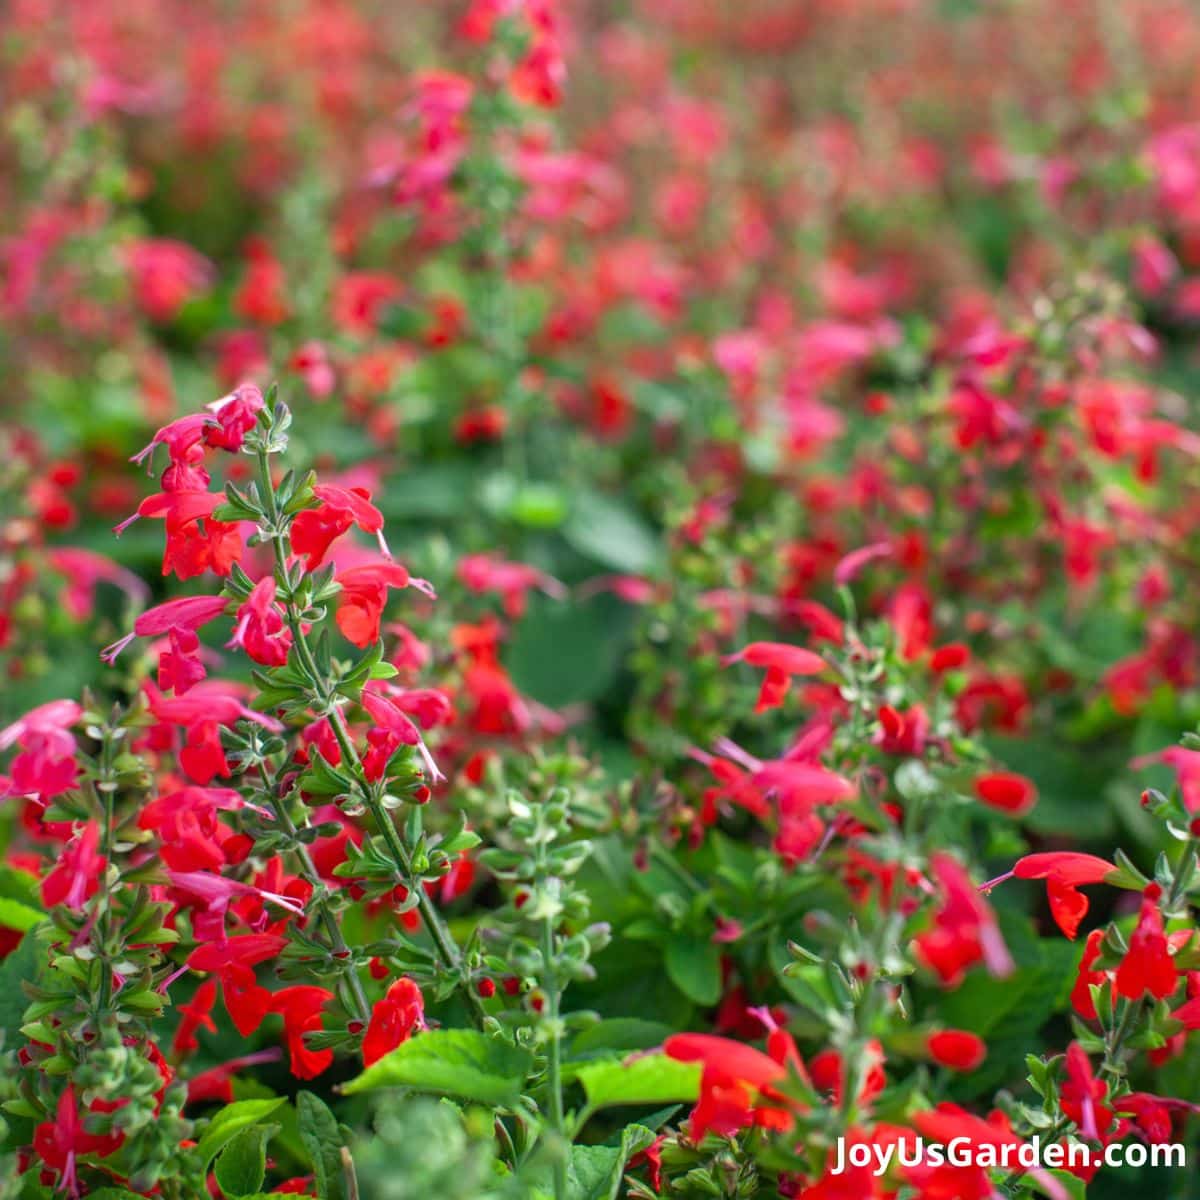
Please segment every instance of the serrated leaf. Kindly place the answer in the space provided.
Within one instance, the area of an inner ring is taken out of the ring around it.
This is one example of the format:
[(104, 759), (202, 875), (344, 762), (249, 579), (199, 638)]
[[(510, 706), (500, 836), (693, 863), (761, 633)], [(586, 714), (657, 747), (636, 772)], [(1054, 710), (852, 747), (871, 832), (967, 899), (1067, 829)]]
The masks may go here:
[(399, 1086), (439, 1095), (448, 1095), (498, 1106), (512, 1105), (518, 1099), (534, 1062), (529, 1051), (473, 1030), (433, 1030), (420, 1035), (396, 1048), (342, 1088), (346, 1094)]
[(344, 1200), (345, 1192), (341, 1156), (343, 1138), (333, 1114), (321, 1100), (310, 1092), (302, 1091), (297, 1098), (299, 1133), (313, 1168), (320, 1200)]

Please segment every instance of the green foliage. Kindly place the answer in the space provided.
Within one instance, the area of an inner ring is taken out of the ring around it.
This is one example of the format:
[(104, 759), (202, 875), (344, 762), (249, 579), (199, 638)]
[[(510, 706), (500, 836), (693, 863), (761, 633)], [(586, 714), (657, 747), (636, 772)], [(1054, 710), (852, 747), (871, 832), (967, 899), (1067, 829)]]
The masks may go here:
[(405, 1042), (341, 1088), (347, 1095), (391, 1087), (405, 1087), (417, 1091), (460, 1098), (501, 1107), (514, 1105), (519, 1098), (533, 1062), (530, 1052), (501, 1038), (466, 1029), (430, 1030)]

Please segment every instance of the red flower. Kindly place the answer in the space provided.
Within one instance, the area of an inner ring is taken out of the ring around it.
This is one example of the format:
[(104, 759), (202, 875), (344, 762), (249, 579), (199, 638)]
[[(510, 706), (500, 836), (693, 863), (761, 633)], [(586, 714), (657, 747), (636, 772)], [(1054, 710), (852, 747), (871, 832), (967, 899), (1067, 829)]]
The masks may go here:
[(247, 1037), (258, 1028), (271, 1008), (272, 998), (269, 992), (257, 984), (253, 966), (273, 958), (287, 945), (287, 938), (277, 934), (260, 933), (243, 935), (215, 944), (201, 945), (188, 956), (187, 964), (192, 970), (215, 973), (220, 980), (225, 1007), (236, 1029), (243, 1037)]
[(178, 1059), (194, 1052), (200, 1047), (196, 1035), (201, 1028), (216, 1034), (217, 1028), (211, 1016), (216, 996), (218, 980), (208, 979), (201, 983), (189, 1004), (178, 1006), (181, 1017), (172, 1045), (172, 1052)]
[(228, 601), (222, 596), (196, 596), (179, 598), (154, 607), (140, 614), (134, 623), (133, 631), (104, 649), (101, 654), (102, 660), (111, 664), (135, 637), (168, 635), (168, 647), (160, 653), (158, 668), (158, 686), (165, 691), (173, 689), (177, 695), (182, 695), (205, 677), (206, 671), (200, 657), (200, 644), (195, 629), (224, 614)]
[(956, 1071), (973, 1071), (981, 1065), (987, 1054), (986, 1044), (976, 1035), (967, 1031), (955, 1030), (943, 1030), (932, 1034), (926, 1039), (926, 1048), (932, 1059), (940, 1065)]
[(82, 718), (82, 707), (74, 701), (59, 700), (40, 705), (0, 731), (0, 752), (17, 743), (21, 749), (11, 762), (11, 786), (0, 794), (35, 795), (43, 802), (74, 788), (79, 772), (75, 759), (76, 742), (70, 728)]
[(1178, 981), (1178, 972), (1171, 955), (1158, 902), (1161, 896), (1161, 888), (1152, 882), (1144, 891), (1138, 923), (1129, 940), (1129, 948), (1116, 973), (1115, 982), (1117, 994), (1131, 1000), (1138, 1000), (1147, 992), (1160, 999), (1173, 994)]
[(755, 711), (760, 712), (781, 705), (788, 691), (791, 676), (820, 674), (829, 668), (823, 658), (811, 651), (784, 643), (754, 642), (722, 661), (727, 665), (734, 662), (744, 662), (753, 667), (766, 668), (766, 674), (760, 692)]
[(1091, 966), (1100, 956), (1105, 933), (1103, 929), (1095, 929), (1089, 933), (1081, 959), (1075, 984), (1071, 994), (1071, 1003), (1075, 1010), (1085, 1019), (1096, 1020), (1098, 1015), (1090, 990), (1093, 985), (1102, 985), (1107, 977), (1105, 971), (1092, 971)]
[(333, 319), (339, 327), (350, 332), (366, 334), (372, 332), (384, 305), (398, 296), (401, 290), (399, 283), (389, 275), (378, 272), (354, 272), (346, 275), (336, 283), (332, 304)]
[(930, 929), (913, 940), (919, 958), (938, 974), (944, 986), (957, 986), (969, 966), (983, 959), (993, 976), (1003, 977), (1011, 973), (1013, 965), (993, 913), (958, 862), (945, 853), (935, 853), (931, 858), (931, 869), (941, 888), (941, 899)]
[(360, 487), (346, 489), (332, 485), (317, 484), (313, 488), (314, 494), (321, 502), (318, 506), (301, 511), (292, 522), (291, 541), (293, 552), (307, 558), (306, 569), (312, 573), (321, 565), (333, 541), (355, 525), (365, 532), (376, 535), (383, 553), (387, 554), (387, 546), (383, 539), (383, 516), (370, 501), (370, 492)]
[(1113, 1111), (1101, 1103), (1107, 1096), (1107, 1084), (1095, 1078), (1087, 1055), (1078, 1042), (1072, 1042), (1065, 1056), (1066, 1077), (1059, 1090), (1062, 1112), (1078, 1125), (1083, 1137), (1099, 1142), (1112, 1124)]
[(1024, 856), (1014, 865), (1013, 874), (1018, 878), (1030, 880), (1046, 878), (1049, 904), (1055, 921), (1068, 938), (1075, 939), (1079, 926), (1089, 907), (1088, 899), (1077, 890), (1078, 885), (1103, 882), (1109, 875), (1117, 870), (1116, 866), (1108, 861), (1092, 855), (1070, 852), (1048, 852)]
[(410, 978), (402, 977), (393, 982), (382, 999), (375, 1004), (362, 1044), (364, 1066), (369, 1066), (407, 1040), (414, 1031), (424, 1028), (423, 998), (419, 988)]
[(387, 602), (387, 590), (411, 585), (432, 596), (432, 587), (426, 581), (412, 578), (404, 566), (390, 561), (379, 561), (345, 569), (337, 573), (336, 579), (341, 586), (336, 621), (343, 635), (356, 646), (364, 648), (379, 638), (381, 616)]
[(554, 598), (563, 598), (566, 593), (562, 583), (537, 568), (526, 564), (510, 562), (488, 554), (476, 554), (463, 557), (458, 564), (457, 576), (467, 589), (476, 593), (493, 592), (500, 593), (507, 615), (514, 620), (519, 619), (525, 611), (527, 591), (535, 587)]
[(770, 1055), (745, 1044), (713, 1035), (685, 1033), (670, 1036), (662, 1047), (668, 1056), (679, 1061), (702, 1063), (699, 1098), (690, 1118), (690, 1134), (693, 1141), (699, 1141), (710, 1129), (726, 1137), (752, 1124), (775, 1129), (788, 1129), (792, 1123), (792, 1115), (782, 1098), (772, 1090), (774, 1086), (787, 1078), (789, 1062), (803, 1075), (803, 1067), (790, 1037), (781, 1031)]
[(235, 630), (228, 646), (240, 646), (253, 661), (268, 666), (282, 666), (286, 664), (293, 639), (292, 631), (286, 625), (283, 616), (275, 602), (276, 586), (273, 576), (266, 576), (255, 585), (250, 594), (237, 611)]
[(313, 1079), (327, 1069), (333, 1060), (333, 1049), (311, 1050), (306, 1043), (305, 1035), (322, 1030), (321, 1014), (325, 1005), (335, 997), (328, 989), (312, 985), (297, 985), (282, 989), (271, 998), (271, 1011), (282, 1014), (286, 1042), (290, 1057), (290, 1068), (294, 1076), (303, 1079)]
[(252, 430), (257, 422), (257, 414), (265, 407), (265, 401), (260, 389), (254, 383), (242, 383), (227, 395), (205, 406), (214, 417), (204, 429), (205, 444), (234, 453), (241, 449), (246, 434)]
[(184, 243), (169, 239), (139, 239), (127, 247), (126, 256), (137, 301), (150, 317), (157, 321), (170, 321), (188, 300), (209, 286), (215, 271), (209, 260)]
[(887, 753), (912, 756), (920, 754), (925, 746), (929, 727), (929, 719), (923, 707), (919, 704), (902, 713), (889, 705), (882, 705), (876, 713), (882, 728), (877, 743)]
[(974, 789), (977, 797), (990, 807), (1014, 816), (1023, 816), (1033, 808), (1037, 799), (1037, 791), (1032, 781), (1019, 774), (1007, 772), (996, 772), (979, 777), (975, 782)]
[(43, 1122), (34, 1128), (33, 1149), (41, 1164), (58, 1174), (59, 1190), (74, 1196), (79, 1195), (76, 1167), (77, 1156), (81, 1154), (109, 1155), (118, 1149), (123, 1139), (123, 1134), (94, 1135), (86, 1132), (81, 1119), (72, 1085), (68, 1084), (60, 1097), (54, 1120)]
[(107, 867), (107, 858), (98, 852), (100, 829), (98, 824), (93, 821), (87, 823), (63, 850), (55, 867), (41, 882), (41, 894), (44, 903), (49, 909), (61, 905), (75, 912), (81, 911), (86, 900), (96, 893)]
[(116, 527), (118, 534), (138, 517), (165, 519), (166, 536), (162, 572), (165, 576), (173, 572), (183, 581), (209, 570), (220, 576), (228, 575), (233, 564), (242, 558), (244, 547), (239, 526), (214, 520), (212, 513), (225, 499), (219, 494), (193, 490), (181, 490), (153, 494), (141, 503), (135, 515)]

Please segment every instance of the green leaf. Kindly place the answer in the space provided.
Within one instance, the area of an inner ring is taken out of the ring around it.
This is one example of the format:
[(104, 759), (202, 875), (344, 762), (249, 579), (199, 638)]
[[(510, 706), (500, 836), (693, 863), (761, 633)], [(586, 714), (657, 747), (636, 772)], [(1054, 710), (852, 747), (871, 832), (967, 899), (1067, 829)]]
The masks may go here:
[(571, 1059), (606, 1059), (636, 1051), (650, 1049), (659, 1045), (674, 1031), (674, 1027), (666, 1023), (633, 1017), (617, 1017), (600, 1020), (580, 1031), (571, 1041), (569, 1051)]
[(623, 1130), (619, 1146), (572, 1146), (568, 1172), (568, 1200), (615, 1200), (619, 1194), (624, 1170), (629, 1159), (654, 1141), (654, 1133), (641, 1125), (632, 1125)]
[(534, 596), (523, 619), (515, 625), (504, 653), (504, 662), (519, 689), (540, 702), (554, 707), (595, 700), (611, 687), (619, 673), (632, 619), (629, 610), (612, 596), (597, 596), (582, 602)]
[(0, 869), (0, 897), (19, 901), (23, 904), (32, 908), (41, 908), (37, 877), (25, 871), (11, 866), (3, 865)]
[(534, 1062), (529, 1051), (476, 1031), (475, 1030), (432, 1030), (413, 1038), (395, 1049), (342, 1088), (343, 1093), (353, 1094), (385, 1087), (401, 1086), (428, 1093), (455, 1096), (497, 1106), (511, 1105), (518, 1099)]
[(40, 972), (41, 958), (35, 938), (25, 935), (18, 945), (0, 964), (0, 1037), (3, 1045), (13, 1046), (30, 1002), (22, 987), (22, 982), (33, 982)]
[(344, 1200), (344, 1181), (341, 1153), (344, 1142), (336, 1120), (330, 1110), (317, 1096), (303, 1090), (297, 1097), (300, 1136), (314, 1170), (319, 1200)]
[[(1087, 1200), (1087, 1187), (1081, 1179), (1064, 1169), (1046, 1169), (1044, 1175), (1056, 1182), (1071, 1200)], [(1030, 1181), (1038, 1186), (1038, 1190), (1045, 1194), (1049, 1194), (1048, 1190), (1035, 1178), (1031, 1176)]]
[(216, 1155), (243, 1130), (251, 1127), (266, 1119), (285, 1102), (283, 1098), (237, 1101), (227, 1106), (214, 1116), (200, 1138), (197, 1149), (205, 1169)]
[(584, 1088), (589, 1109), (635, 1104), (661, 1104), (678, 1101), (694, 1101), (698, 1095), (701, 1064), (680, 1062), (660, 1053), (624, 1061), (617, 1059), (585, 1065), (577, 1070), (577, 1078)]
[(708, 938), (685, 934), (677, 936), (667, 943), (665, 958), (667, 973), (673, 983), (697, 1005), (712, 1006), (719, 1000), (721, 983), (720, 956), (717, 948)]
[(563, 536), (576, 551), (615, 570), (636, 574), (652, 572), (661, 561), (662, 547), (654, 533), (640, 516), (617, 501), (597, 492), (585, 491), (574, 497), (571, 514), (563, 528)]
[(267, 1144), (279, 1126), (259, 1124), (242, 1130), (231, 1139), (217, 1159), (214, 1170), (217, 1181), (226, 1197), (243, 1197), (260, 1191), (265, 1177)]

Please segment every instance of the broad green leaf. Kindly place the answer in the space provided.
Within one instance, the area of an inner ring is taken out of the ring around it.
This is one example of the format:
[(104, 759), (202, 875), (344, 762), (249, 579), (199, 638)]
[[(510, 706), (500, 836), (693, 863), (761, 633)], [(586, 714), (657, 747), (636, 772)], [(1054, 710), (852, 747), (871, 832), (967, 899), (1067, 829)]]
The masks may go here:
[(656, 536), (642, 518), (623, 504), (600, 493), (585, 491), (574, 497), (570, 516), (563, 528), (564, 537), (576, 551), (615, 570), (635, 574), (649, 573), (656, 568), (661, 558), (662, 548)]
[(333, 1114), (321, 1100), (310, 1092), (302, 1091), (297, 1098), (300, 1135), (314, 1170), (319, 1200), (344, 1200), (344, 1179), (341, 1157), (343, 1138)]
[(583, 602), (532, 596), (527, 615), (515, 626), (503, 658), (520, 690), (542, 703), (554, 706), (595, 700), (608, 690), (619, 672), (632, 619), (628, 609), (611, 596), (597, 596)]
[(21, 985), (24, 982), (33, 982), (40, 972), (42, 957), (38, 952), (38, 947), (35, 937), (25, 936), (0, 964), (0, 1037), (6, 1046), (13, 1046), (30, 1001)]
[(260, 1191), (265, 1177), (266, 1147), (278, 1126), (260, 1124), (242, 1130), (232, 1138), (217, 1158), (214, 1170), (217, 1181), (226, 1196), (240, 1198)]
[(665, 955), (667, 972), (672, 982), (690, 999), (697, 1004), (707, 1006), (715, 1005), (720, 998), (721, 976), (719, 951), (709, 939), (694, 934), (682, 934), (674, 937), (667, 945)]
[(526, 1050), (473, 1030), (432, 1030), (413, 1038), (392, 1051), (342, 1088), (344, 1093), (353, 1094), (385, 1087), (400, 1086), (427, 1093), (455, 1096), (497, 1106), (511, 1105), (519, 1098), (532, 1065), (532, 1055)]
[(659, 1045), (674, 1031), (674, 1027), (665, 1023), (633, 1017), (617, 1017), (598, 1021), (582, 1030), (572, 1039), (569, 1050), (570, 1058), (575, 1060), (605, 1058), (638, 1050), (646, 1050)]
[(215, 1115), (201, 1136), (198, 1145), (198, 1154), (206, 1168), (217, 1154), (243, 1130), (251, 1127), (264, 1120), (285, 1103), (283, 1098), (237, 1101), (227, 1106)]
[(39, 910), (41, 905), (37, 879), (32, 874), (15, 867), (4, 865), (0, 867), (0, 897), (19, 901), (23, 904)]
[(597, 1109), (620, 1105), (643, 1104), (661, 1104), (676, 1101), (694, 1101), (698, 1094), (701, 1064), (680, 1062), (660, 1053), (637, 1058), (627, 1062), (616, 1060), (588, 1064), (578, 1069), (577, 1077), (585, 1092), (589, 1109)]
[(653, 1142), (654, 1133), (641, 1125), (632, 1125), (623, 1130), (619, 1147), (573, 1145), (568, 1171), (568, 1195), (571, 1200), (615, 1200), (619, 1194), (624, 1171), (629, 1158)]

